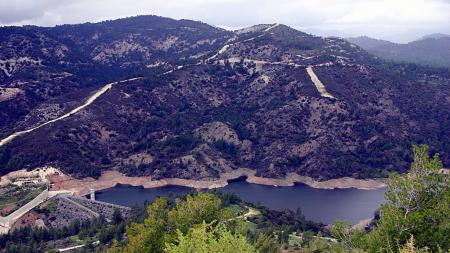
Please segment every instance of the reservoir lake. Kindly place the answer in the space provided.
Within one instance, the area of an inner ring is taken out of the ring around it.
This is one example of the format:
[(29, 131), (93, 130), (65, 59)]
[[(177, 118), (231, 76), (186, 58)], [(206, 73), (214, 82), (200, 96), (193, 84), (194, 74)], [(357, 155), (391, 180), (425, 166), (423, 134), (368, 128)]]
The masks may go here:
[[(345, 220), (355, 224), (360, 220), (373, 217), (374, 212), (379, 206), (385, 202), (384, 195), (386, 189), (366, 190), (352, 188), (346, 189), (316, 189), (303, 184), (297, 184), (291, 187), (278, 187), (253, 184), (241, 180), (230, 182), (228, 186), (219, 189), (226, 192), (234, 193), (246, 201), (260, 204), (276, 210), (289, 209), (294, 211), (298, 208), (301, 208), (303, 215), (308, 219), (319, 222), (330, 224), (337, 220)], [(126, 185), (118, 185), (115, 187), (96, 192), (96, 200), (127, 206), (142, 206), (147, 201), (151, 202), (158, 196), (178, 195), (193, 192), (192, 188), (180, 186), (167, 186), (148, 189)]]

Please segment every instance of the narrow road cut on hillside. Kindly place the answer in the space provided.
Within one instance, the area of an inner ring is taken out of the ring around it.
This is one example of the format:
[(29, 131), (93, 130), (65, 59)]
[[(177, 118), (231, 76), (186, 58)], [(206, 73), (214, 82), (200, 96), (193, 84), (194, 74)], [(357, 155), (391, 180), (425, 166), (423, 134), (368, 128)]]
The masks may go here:
[(1, 140), (0, 141), (0, 147), (5, 145), (10, 142), (17, 137), (31, 132), (40, 128), (44, 126), (64, 119), (78, 112), (91, 104), (99, 97), (107, 91), (112, 88), (112, 86), (118, 83), (136, 80), (141, 78), (142, 77), (138, 77), (134, 78), (128, 79), (125, 80), (108, 83), (98, 90), (91, 96), (80, 106), (75, 108), (69, 112), (59, 117), (46, 122), (39, 125), (33, 128), (21, 131), (16, 132), (5, 138)]
[[(220, 55), (227, 51), (229, 47), (235, 43), (233, 42), (236, 37), (234, 37), (229, 40), (221, 47), (217, 53), (210, 57), (205, 60), (205, 62), (208, 62), (215, 59), (216, 58)], [(243, 41), (243, 42), (247, 42), (261, 37), (264, 36), (267, 32), (280, 25), (277, 23), (274, 24), (268, 27), (261, 32), (263, 33), (257, 36), (253, 37), (252, 37)]]

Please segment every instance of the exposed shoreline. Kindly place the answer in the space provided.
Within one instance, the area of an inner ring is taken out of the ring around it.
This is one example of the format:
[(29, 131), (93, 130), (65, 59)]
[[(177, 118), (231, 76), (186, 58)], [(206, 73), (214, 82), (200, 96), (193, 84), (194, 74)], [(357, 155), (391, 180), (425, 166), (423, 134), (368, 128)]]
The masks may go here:
[(288, 173), (285, 178), (278, 179), (274, 178), (265, 178), (256, 176), (256, 171), (242, 168), (231, 172), (222, 173), (219, 179), (201, 180), (197, 180), (173, 178), (154, 180), (150, 177), (129, 177), (117, 171), (105, 171), (97, 180), (92, 178), (76, 179), (66, 175), (49, 176), (52, 183), (52, 189), (59, 190), (63, 189), (72, 191), (80, 195), (86, 194), (92, 189), (96, 191), (102, 190), (114, 187), (119, 184), (135, 186), (140, 186), (144, 188), (156, 188), (170, 185), (206, 189), (220, 188), (228, 185), (228, 181), (240, 178), (245, 177), (247, 182), (255, 184), (274, 186), (293, 186), (297, 183), (304, 184), (314, 188), (323, 189), (337, 189), (352, 188), (370, 190), (386, 188), (385, 179), (356, 179), (347, 177), (334, 179), (323, 181), (316, 181), (309, 177), (299, 175), (295, 173)]

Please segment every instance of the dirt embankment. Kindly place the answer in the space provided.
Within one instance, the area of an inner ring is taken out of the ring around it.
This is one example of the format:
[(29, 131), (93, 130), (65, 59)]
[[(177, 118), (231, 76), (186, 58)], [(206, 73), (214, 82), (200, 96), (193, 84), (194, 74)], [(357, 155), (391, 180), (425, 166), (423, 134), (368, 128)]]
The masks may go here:
[(264, 185), (281, 186), (292, 186), (296, 183), (303, 183), (315, 188), (325, 189), (344, 188), (373, 189), (384, 188), (386, 185), (383, 180), (378, 180), (372, 179), (364, 180), (349, 178), (342, 178), (323, 181), (315, 181), (311, 178), (292, 173), (287, 174), (285, 178), (279, 179), (265, 178), (256, 176), (256, 171), (242, 168), (231, 172), (223, 173), (219, 179), (192, 180), (188, 179), (173, 178), (154, 180), (150, 177), (129, 177), (117, 171), (105, 171), (97, 180), (92, 178), (76, 179), (66, 175), (56, 175), (48, 177), (52, 183), (52, 190), (61, 190), (61, 189), (73, 191), (81, 195), (86, 194), (92, 189), (96, 191), (113, 187), (119, 184), (123, 184), (135, 186), (141, 186), (145, 188), (154, 188), (169, 185), (185, 186), (195, 188), (218, 188), (226, 186), (229, 180), (246, 177), (246, 182)]

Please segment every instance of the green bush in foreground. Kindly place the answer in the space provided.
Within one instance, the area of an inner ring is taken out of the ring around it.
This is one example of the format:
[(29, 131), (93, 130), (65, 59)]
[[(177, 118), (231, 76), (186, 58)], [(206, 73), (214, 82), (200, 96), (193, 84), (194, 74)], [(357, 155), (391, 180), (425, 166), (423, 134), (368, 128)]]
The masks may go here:
[(215, 226), (211, 224), (202, 223), (202, 224), (193, 228), (185, 235), (181, 231), (177, 230), (178, 237), (175, 243), (167, 244), (165, 251), (168, 253), (233, 253), (237, 252), (244, 253), (252, 253), (257, 251), (247, 240), (246, 237), (238, 233), (233, 233), (222, 224)]
[(380, 208), (381, 216), (372, 232), (366, 233), (353, 229), (342, 223), (337, 223), (333, 230), (333, 235), (348, 249), (362, 249), (369, 252), (398, 252), (406, 247), (405, 245), (411, 244), (410, 240), (414, 240), (414, 244), (421, 252), (428, 250), (435, 252), (446, 251), (450, 249), (450, 184), (449, 176), (441, 172), (442, 164), (437, 154), (430, 159), (428, 146), (414, 146), (414, 160), (408, 173), (404, 175), (392, 174), (389, 180), (386, 195), (387, 203)]
[[(205, 240), (211, 248), (218, 243), (230, 243), (244, 246), (241, 241), (247, 239), (237, 232), (231, 233), (229, 229), (239, 230), (239, 226), (233, 223), (233, 214), (229, 209), (222, 206), (220, 198), (210, 193), (200, 193), (193, 195), (188, 195), (184, 201), (179, 201), (176, 205), (171, 207), (166, 199), (162, 198), (158, 198), (148, 207), (147, 212), (148, 216), (143, 223), (133, 223), (126, 229), (127, 241), (121, 248), (116, 241), (108, 252), (166, 252), (170, 249), (172, 253), (184, 248), (176, 248), (177, 245), (190, 249), (197, 247), (200, 240)], [(201, 233), (203, 238), (197, 238)], [(214, 226), (213, 227), (212, 223), (221, 225)], [(227, 223), (228, 227), (224, 227), (224, 223)], [(184, 252), (192, 252), (190, 251), (181, 251)]]

